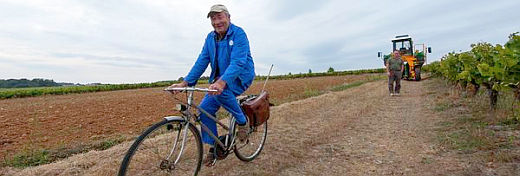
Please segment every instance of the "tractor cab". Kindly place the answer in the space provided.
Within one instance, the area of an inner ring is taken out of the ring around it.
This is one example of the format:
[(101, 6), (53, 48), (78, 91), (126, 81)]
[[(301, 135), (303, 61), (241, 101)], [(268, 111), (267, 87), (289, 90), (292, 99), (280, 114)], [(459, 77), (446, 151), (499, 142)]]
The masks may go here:
[(410, 37), (407, 35), (399, 35), (401, 36), (396, 36), (396, 38), (392, 39), (393, 47), (393, 51), (399, 51), (401, 55), (413, 55), (413, 43), (411, 37)]

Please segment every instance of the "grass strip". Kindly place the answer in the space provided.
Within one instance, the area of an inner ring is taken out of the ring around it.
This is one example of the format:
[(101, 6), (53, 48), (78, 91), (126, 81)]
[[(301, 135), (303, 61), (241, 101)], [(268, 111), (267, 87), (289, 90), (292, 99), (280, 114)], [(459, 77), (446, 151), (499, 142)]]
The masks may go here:
[(330, 90), (333, 91), (342, 91), (351, 88), (355, 87), (360, 86), (366, 83), (375, 81), (383, 79), (387, 77), (383, 75), (380, 75), (376, 76), (370, 77), (366, 80), (363, 80), (357, 81), (350, 83), (345, 84), (336, 86), (331, 88)]
[(117, 137), (113, 138), (109, 138), (102, 141), (95, 142), (91, 144), (75, 146), (76, 147), (63, 147), (56, 149), (48, 150), (50, 149), (32, 149), (23, 151), (15, 154), (11, 157), (4, 159), (2, 166), (8, 166), (18, 168), (24, 168), (34, 166), (42, 165), (54, 162), (63, 159), (67, 158), (73, 155), (83, 153), (94, 150), (106, 150), (127, 140), (126, 138), (122, 137)]

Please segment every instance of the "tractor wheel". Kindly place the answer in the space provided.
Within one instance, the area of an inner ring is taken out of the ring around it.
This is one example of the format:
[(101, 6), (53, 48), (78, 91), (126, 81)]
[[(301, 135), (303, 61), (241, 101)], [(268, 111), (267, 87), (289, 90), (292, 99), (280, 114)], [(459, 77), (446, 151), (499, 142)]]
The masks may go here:
[(420, 71), (421, 73), (421, 67), (417, 67), (414, 69), (415, 73), (415, 79), (416, 81), (420, 81), (421, 80), (421, 76)]

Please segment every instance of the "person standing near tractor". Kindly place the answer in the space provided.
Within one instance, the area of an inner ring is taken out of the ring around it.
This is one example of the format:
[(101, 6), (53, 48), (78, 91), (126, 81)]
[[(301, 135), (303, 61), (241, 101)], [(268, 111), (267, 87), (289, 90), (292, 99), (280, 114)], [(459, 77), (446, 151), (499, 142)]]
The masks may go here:
[(420, 52), (417, 50), (415, 50), (415, 57), (417, 58), (418, 62), (424, 62), (424, 53), (422, 51)]
[[(390, 95), (391, 96), (397, 95), (398, 96), (400, 92), (400, 86), (401, 88), (400, 82), (402, 74), (402, 72), (404, 69), (403, 61), (402, 60), (399, 52), (395, 50), (391, 58), (391, 59), (388, 60), (386, 64), (386, 70), (389, 78), (388, 80), (388, 84)], [(394, 85), (394, 80), (395, 82), (395, 88)]]

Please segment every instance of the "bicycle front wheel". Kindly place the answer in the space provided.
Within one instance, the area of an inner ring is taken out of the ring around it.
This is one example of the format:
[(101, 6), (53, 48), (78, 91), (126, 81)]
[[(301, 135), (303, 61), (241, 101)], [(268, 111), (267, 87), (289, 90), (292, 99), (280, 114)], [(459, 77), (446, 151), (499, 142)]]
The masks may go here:
[(139, 136), (130, 148), (124, 158), (119, 171), (119, 176), (130, 175), (196, 175), (201, 167), (203, 151), (200, 135), (196, 127), (192, 124), (183, 120), (165, 120), (152, 126)]
[[(243, 143), (237, 141), (236, 146), (235, 144), (234, 152), (235, 154), (240, 160), (248, 162), (253, 160), (259, 155), (263, 148), (267, 137), (267, 121), (261, 125), (255, 127), (251, 126), (250, 125), (250, 130), (248, 133), (248, 139)], [(236, 126), (235, 124), (235, 129), (237, 129)]]

